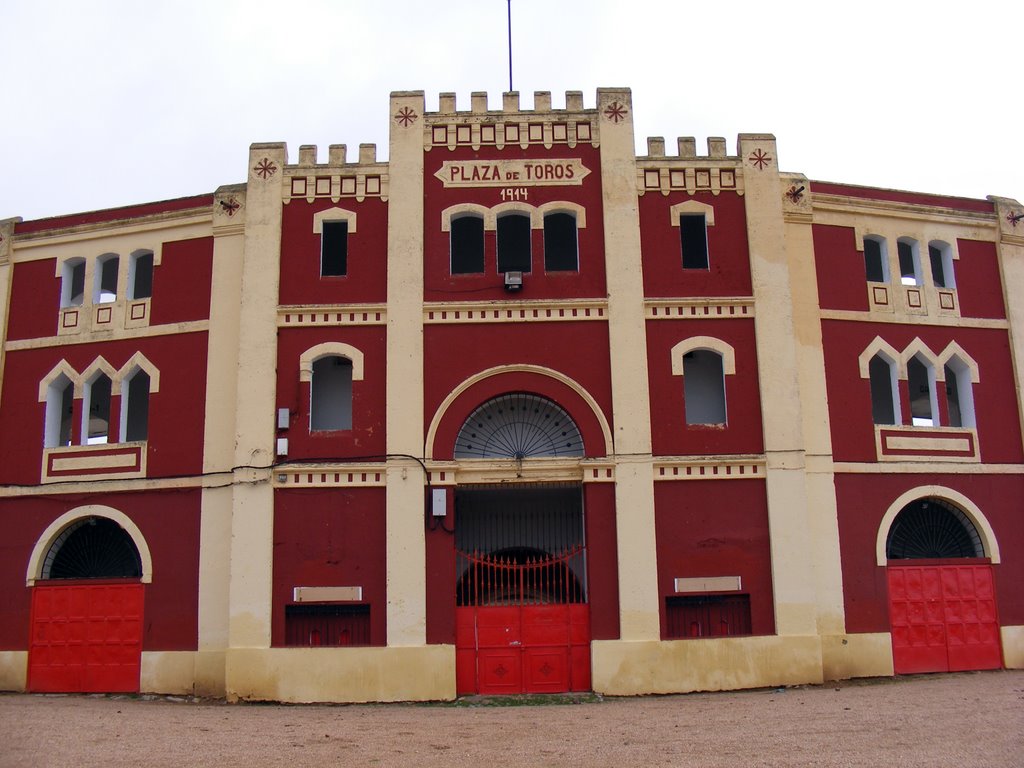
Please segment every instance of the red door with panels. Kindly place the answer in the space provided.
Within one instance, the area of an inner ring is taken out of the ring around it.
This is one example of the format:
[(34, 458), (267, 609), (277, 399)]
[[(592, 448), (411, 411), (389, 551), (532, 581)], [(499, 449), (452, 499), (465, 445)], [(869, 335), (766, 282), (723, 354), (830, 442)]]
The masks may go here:
[(894, 670), (898, 674), (993, 669), (1001, 668), (1002, 660), (992, 566), (987, 564), (941, 565), (889, 565), (888, 573)]
[(37, 584), (32, 590), (31, 623), (27, 689), (32, 692), (135, 692), (139, 691), (143, 624), (144, 585), (135, 580), (129, 583), (91, 581), (87, 583)]

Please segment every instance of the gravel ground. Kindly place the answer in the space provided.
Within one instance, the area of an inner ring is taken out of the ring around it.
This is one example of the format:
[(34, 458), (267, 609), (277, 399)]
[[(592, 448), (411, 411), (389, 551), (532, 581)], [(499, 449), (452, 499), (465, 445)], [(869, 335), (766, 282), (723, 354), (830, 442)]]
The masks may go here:
[(551, 697), (467, 700), (454, 704), (415, 705), (230, 705), (217, 701), (159, 697), (0, 694), (0, 767), (179, 766), (418, 766), (645, 766), (899, 766), (1024, 766), (1024, 670), (853, 681), (812, 687), (622, 699)]

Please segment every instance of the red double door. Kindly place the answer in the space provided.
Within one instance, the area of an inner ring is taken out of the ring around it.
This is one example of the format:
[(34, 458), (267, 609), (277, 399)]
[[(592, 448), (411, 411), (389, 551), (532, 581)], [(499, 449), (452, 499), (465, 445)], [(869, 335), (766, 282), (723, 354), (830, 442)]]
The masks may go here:
[(457, 694), (486, 694), (552, 693), (590, 690), (590, 620), (588, 604), (565, 603), (561, 604), (461, 607), (456, 609), (457, 631), (456, 636)]
[(894, 670), (898, 674), (994, 669), (1003, 666), (992, 567), (985, 565), (898, 565), (888, 567), (888, 574)]
[(37, 585), (33, 588), (27, 689), (33, 692), (135, 692), (139, 690), (142, 646), (144, 586), (135, 580), (131, 583), (105, 583)]

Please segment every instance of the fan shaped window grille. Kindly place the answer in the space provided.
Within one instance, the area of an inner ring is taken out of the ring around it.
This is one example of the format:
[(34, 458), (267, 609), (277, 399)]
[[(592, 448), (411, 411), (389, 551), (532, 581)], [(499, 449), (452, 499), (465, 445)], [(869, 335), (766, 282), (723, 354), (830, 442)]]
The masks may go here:
[(583, 441), (578, 428), (569, 415), (554, 402), (532, 394), (514, 393), (498, 397), (485, 403), (472, 413), (462, 427), (456, 440), (455, 459), (470, 459), (510, 458), (519, 460), (536, 457), (583, 457)]
[(44, 560), (41, 575), (43, 579), (122, 578), (139, 578), (142, 574), (141, 561), (137, 548), (129, 535), (114, 521), (100, 517), (92, 517), (77, 521), (64, 529), (51, 546)]
[(985, 557), (984, 548), (976, 528), (962, 511), (944, 501), (934, 498), (927, 498), (913, 501), (901, 510), (894, 520), (887, 537), (886, 554), (888, 559), (919, 559), (976, 558)]

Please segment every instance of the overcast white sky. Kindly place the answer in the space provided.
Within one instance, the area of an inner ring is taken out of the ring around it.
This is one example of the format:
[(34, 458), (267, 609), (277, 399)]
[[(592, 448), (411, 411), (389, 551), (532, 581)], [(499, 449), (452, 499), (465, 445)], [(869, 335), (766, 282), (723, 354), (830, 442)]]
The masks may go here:
[[(387, 155), (389, 92), (422, 89), (432, 111), (441, 92), (454, 91), (468, 110), (470, 91), (487, 91), (494, 109), (508, 87), (506, 0), (201, 0), (0, 0), (0, 66), (4, 85), (0, 103), (0, 216), (28, 219), (210, 192), (220, 185), (245, 181), (249, 143), (286, 140), (292, 162), (300, 144), (319, 144), (323, 160), (330, 143), (346, 143), (353, 158), (360, 143), (377, 143), (379, 158)], [(648, 135), (664, 136), (671, 152), (677, 136), (694, 135), (703, 154), (706, 136), (726, 136), (731, 155), (739, 132), (772, 132), (778, 137), (781, 168), (817, 179), (976, 197), (992, 194), (1024, 199), (1022, 5), (1012, 0), (965, 3), (862, 0), (856, 3), (659, 0), (512, 0), (514, 86), (529, 107), (535, 90), (551, 90), (555, 107), (564, 106), (565, 90), (582, 90), (586, 107), (593, 107), (597, 86), (632, 87), (638, 151), (644, 154)]]

